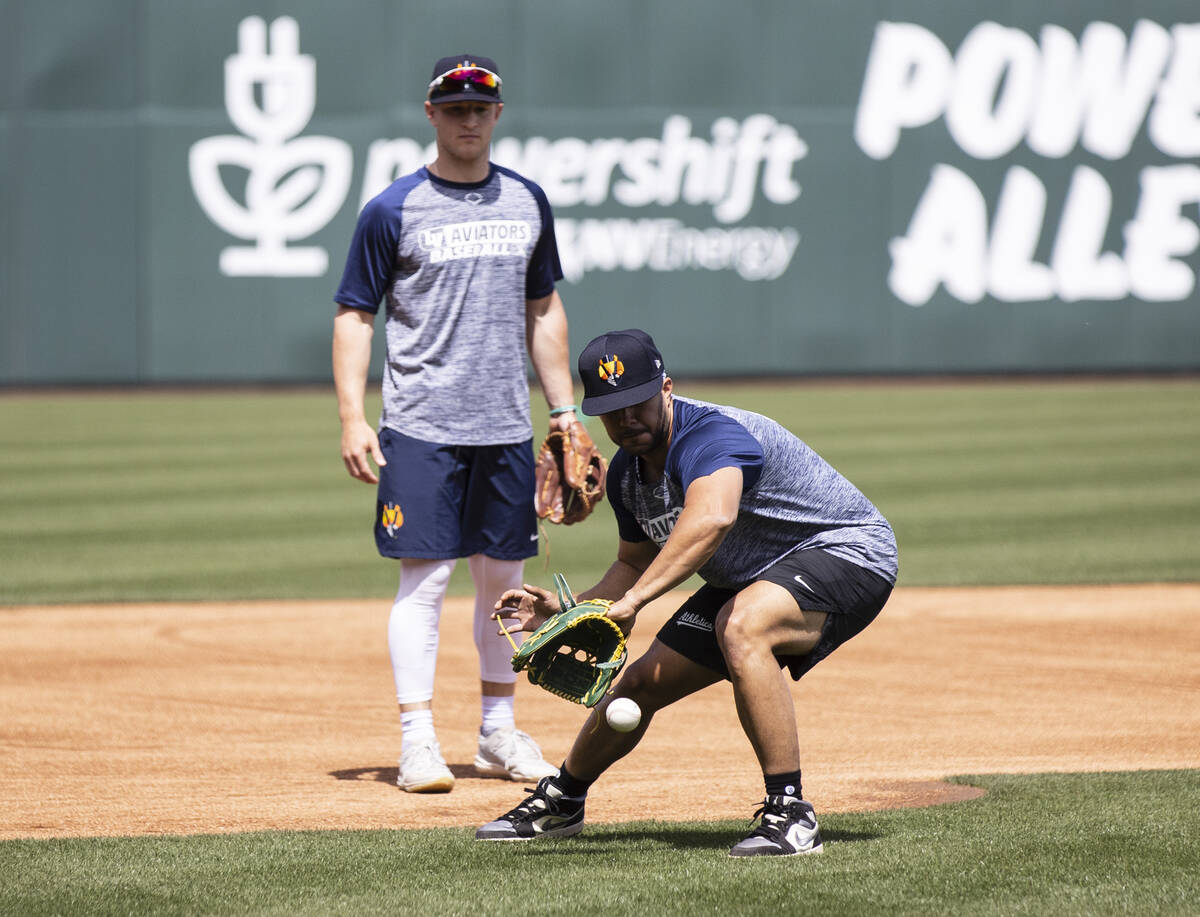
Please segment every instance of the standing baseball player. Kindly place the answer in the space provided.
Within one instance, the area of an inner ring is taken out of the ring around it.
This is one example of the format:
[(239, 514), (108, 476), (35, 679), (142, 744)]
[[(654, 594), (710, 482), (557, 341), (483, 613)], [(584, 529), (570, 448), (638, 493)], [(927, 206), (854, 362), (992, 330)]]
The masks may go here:
[[(435, 734), (432, 705), (439, 619), (445, 591), (457, 558), (467, 557), (476, 592), (474, 629), (480, 664), (482, 710), (475, 769), (516, 780), (535, 780), (555, 772), (530, 736), (515, 728), (511, 648), (489, 620), (496, 596), (521, 584), (524, 560), (538, 552), (527, 358), (533, 367), (551, 410), (551, 429), (566, 429), (575, 418), (564, 308), (554, 285), (562, 278), (550, 208), (542, 190), (528, 179), (488, 161), (492, 134), (503, 108), (498, 67), (490, 58), (463, 54), (436, 61), (423, 108), (436, 136), (435, 162), (395, 181), (364, 207), (355, 230), (339, 290), (333, 337), (333, 372), (342, 428), (341, 453), (350, 476), (379, 487), (374, 532), (379, 553), (400, 560), (400, 582), (389, 620), (388, 639), (403, 731), (398, 786), (410, 792), (448, 792), (455, 782)], [(364, 417), (364, 398), (375, 316), (381, 302), (386, 304), (387, 351), (379, 432)]]
[[(800, 746), (787, 672), (796, 680), (871, 622), (887, 602), (898, 572), (893, 529), (869, 500), (802, 441), (771, 419), (748, 411), (677, 397), (658, 350), (646, 332), (631, 330), (603, 334), (585, 347), (577, 364), (584, 388), (583, 412), (599, 416), (618, 449), (609, 466), (607, 493), (617, 518), (618, 556), (598, 584), (578, 597), (613, 600), (607, 614), (629, 632), (643, 606), (698, 573), (704, 583), (660, 630), (647, 653), (629, 665), (611, 695), (598, 705), (580, 731), (558, 775), (544, 778), (522, 803), (475, 833), (483, 841), (574, 835), (583, 828), (585, 798), (592, 783), (616, 761), (634, 749), (657, 710), (725, 678), (731, 682), (739, 718), (761, 765), (766, 794), (757, 828), (731, 850), (731, 856), (779, 856), (819, 852), (823, 847), (812, 805), (802, 798)], [(529, 586), (502, 596), (496, 617), (519, 619), (509, 630), (534, 630), (559, 608), (554, 594)], [(631, 732), (616, 732), (604, 722), (608, 702), (629, 697), (642, 709), (641, 721)]]

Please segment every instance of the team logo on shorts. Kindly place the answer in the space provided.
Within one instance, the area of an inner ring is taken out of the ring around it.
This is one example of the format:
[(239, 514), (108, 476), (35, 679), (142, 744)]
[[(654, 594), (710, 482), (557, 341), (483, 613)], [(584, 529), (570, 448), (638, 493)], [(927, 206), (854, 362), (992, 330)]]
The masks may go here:
[(599, 362), (598, 374), (602, 380), (606, 381), (611, 385), (616, 386), (624, 371), (624, 367), (616, 353), (610, 357), (606, 354), (603, 359)]
[(400, 506), (397, 504), (384, 504), (381, 516), (381, 525), (386, 531), (389, 537), (395, 537), (397, 530), (403, 525), (404, 519)]
[(713, 632), (714, 626), (712, 621), (702, 616), (692, 612), (683, 612), (677, 619), (677, 623), (681, 626), (685, 626), (707, 632)]

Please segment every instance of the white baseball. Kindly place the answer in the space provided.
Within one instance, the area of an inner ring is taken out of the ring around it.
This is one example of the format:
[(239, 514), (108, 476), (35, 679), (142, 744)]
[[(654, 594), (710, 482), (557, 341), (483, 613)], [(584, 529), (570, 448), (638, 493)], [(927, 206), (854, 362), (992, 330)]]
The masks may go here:
[(641, 718), (641, 711), (638, 705), (632, 699), (621, 697), (610, 702), (606, 709), (606, 718), (610, 727), (616, 731), (622, 733), (631, 731), (639, 725)]

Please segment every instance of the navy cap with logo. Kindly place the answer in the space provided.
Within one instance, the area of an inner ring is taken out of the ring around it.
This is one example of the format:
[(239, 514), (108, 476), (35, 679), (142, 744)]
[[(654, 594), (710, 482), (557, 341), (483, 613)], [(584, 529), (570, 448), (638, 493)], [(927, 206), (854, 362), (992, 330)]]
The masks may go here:
[(495, 62), (490, 58), (466, 54), (440, 58), (434, 66), (427, 94), (427, 100), (434, 104), (458, 101), (471, 101), (493, 103), (501, 102), (500, 90), (502, 82)]
[(585, 394), (581, 407), (584, 413), (593, 416), (624, 408), (644, 402), (660, 391), (666, 372), (662, 356), (649, 334), (637, 328), (601, 334), (586, 345), (579, 357), (578, 368)]

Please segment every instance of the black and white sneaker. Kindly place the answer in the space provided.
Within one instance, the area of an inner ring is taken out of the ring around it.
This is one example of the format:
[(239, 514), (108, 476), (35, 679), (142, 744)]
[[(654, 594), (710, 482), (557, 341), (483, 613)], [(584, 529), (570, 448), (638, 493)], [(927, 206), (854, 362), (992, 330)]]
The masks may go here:
[(584, 798), (565, 796), (562, 791), (553, 781), (553, 777), (543, 777), (523, 802), (499, 818), (481, 827), (476, 831), (475, 838), (481, 840), (523, 841), (541, 837), (566, 837), (578, 834), (584, 826)]
[(761, 821), (754, 831), (730, 850), (731, 857), (763, 856), (788, 856), (823, 852), (823, 845), (813, 806), (807, 801), (790, 796), (768, 796), (755, 814), (755, 818), (761, 817)]

